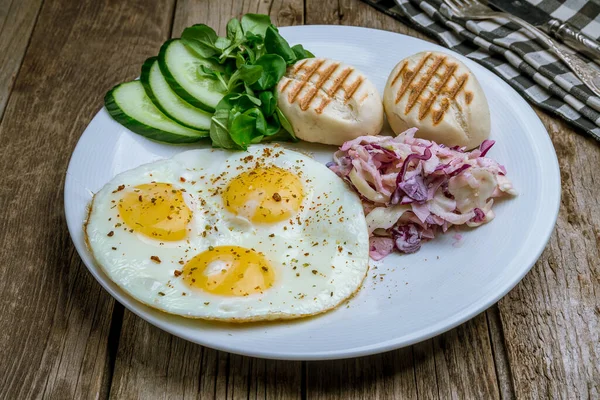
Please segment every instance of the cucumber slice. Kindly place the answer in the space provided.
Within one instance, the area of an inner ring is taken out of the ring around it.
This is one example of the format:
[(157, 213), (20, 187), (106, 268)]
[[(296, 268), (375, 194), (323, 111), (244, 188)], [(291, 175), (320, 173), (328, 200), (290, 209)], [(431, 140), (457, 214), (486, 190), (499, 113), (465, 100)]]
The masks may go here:
[(217, 63), (201, 57), (186, 47), (180, 39), (173, 39), (164, 43), (160, 50), (158, 58), (160, 68), (169, 85), (175, 92), (180, 97), (185, 101), (194, 106), (210, 112), (213, 112), (217, 104), (225, 94), (226, 90), (220, 82), (212, 79), (199, 77), (197, 72), (200, 65), (204, 65), (209, 68), (223, 72), (223, 67)]
[(143, 85), (147, 95), (152, 101), (164, 114), (180, 124), (193, 129), (209, 131), (210, 127), (212, 114), (194, 107), (180, 98), (170, 87), (162, 74), (156, 57), (148, 59), (143, 65), (140, 80)]
[(141, 81), (131, 81), (116, 86), (105, 95), (105, 105), (110, 115), (118, 122), (132, 131), (153, 140), (170, 143), (188, 143), (197, 141), (208, 136), (207, 132), (190, 129), (179, 124), (165, 116), (152, 102), (146, 94)]

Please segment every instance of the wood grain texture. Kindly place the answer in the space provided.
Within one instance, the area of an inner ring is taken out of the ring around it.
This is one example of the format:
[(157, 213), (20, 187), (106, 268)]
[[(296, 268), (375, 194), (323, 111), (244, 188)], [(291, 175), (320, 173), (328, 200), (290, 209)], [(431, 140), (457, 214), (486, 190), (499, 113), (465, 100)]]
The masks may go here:
[(506, 349), (504, 332), (497, 303), (485, 312), (486, 314), (495, 365), (497, 379), (500, 392), (501, 399), (515, 399), (516, 395), (510, 366)]
[[(486, 317), (484, 313), (459, 327), (432, 339), (434, 344), (435, 377), (440, 399), (461, 399), (465, 398), (488, 399), (494, 399), (499, 398), (499, 392), (489, 337)], [(427, 379), (428, 375), (422, 378)]]
[(42, 0), (0, 1), (0, 173), (3, 178), (0, 194), (0, 294), (0, 398), (113, 398), (316, 399), (384, 398), (423, 399), (600, 398), (600, 182), (595, 172), (600, 164), (599, 144), (577, 133), (557, 119), (538, 110), (559, 155), (563, 187), (562, 202), (557, 227), (543, 255), (523, 281), (492, 309), (447, 333), (411, 347), (369, 357), (323, 362), (290, 362), (255, 359), (207, 349), (165, 333), (123, 309), (91, 278), (72, 246), (63, 216), (63, 180), (70, 153), (82, 131), (100, 106), (105, 91), (117, 83), (137, 76), (143, 59), (156, 53), (168, 36), (178, 36), (187, 24), (207, 23), (223, 34), (228, 18), (250, 12), (269, 13), (276, 24), (345, 24), (383, 29), (430, 39), (357, 0), (326, 1), (322, 0), (151, 0), (46, 1), (41, 8)]
[(33, 28), (43, 0), (7, 0), (0, 3), (0, 121), (1, 121), (7, 101), (27, 47)]
[(499, 399), (499, 393), (490, 344), (488, 339), (486, 318), (483, 314), (445, 334), (411, 347), (373, 356), (345, 360), (307, 363), (307, 397), (319, 399), (358, 399), (373, 398), (384, 399), (388, 398), (409, 399), (453, 399), (474, 398)]
[(576, 133), (563, 122), (538, 110), (539, 115), (549, 132), (558, 155), (562, 181), (562, 199), (557, 226), (546, 249), (532, 270), (517, 287), (499, 303), (499, 307), (509, 362), (511, 367), (516, 393), (531, 398), (563, 398), (600, 399), (600, 183), (597, 172), (600, 162), (600, 148), (594, 140)]
[(173, 336), (150, 325), (133, 314), (126, 311), (111, 391), (111, 397), (121, 399), (169, 399), (173, 398), (190, 399), (300, 399), (302, 388), (302, 362), (294, 362), (263, 360), (226, 353), (203, 347)]
[[(192, 394), (197, 394), (200, 387), (206, 387), (206, 383), (202, 376), (203, 368), (201, 347), (167, 334), (144, 322), (140, 322), (138, 317), (126, 311), (122, 328), (122, 337), (119, 343), (118, 355), (111, 387), (111, 397), (122, 399), (137, 398), (141, 399), (150, 398), (166, 398), (167, 392), (171, 397), (184, 398), (192, 398)], [(180, 357), (171, 357), (172, 353)], [(138, 349), (145, 349), (141, 353)]]
[(383, 399), (387, 398), (404, 399), (417, 399), (418, 395), (412, 350), (411, 347), (399, 350), (366, 357), (332, 361), (307, 362), (306, 368), (307, 380), (307, 398), (314, 399)]
[(311, 0), (305, 0), (305, 7), (306, 11), (305, 20), (305, 24), (311, 25), (320, 24), (359, 26), (390, 31), (405, 34), (422, 39), (427, 41), (434, 42), (431, 38), (417, 31), (364, 3), (359, 0), (341, 0), (333, 1)]
[(142, 60), (143, 48), (157, 46), (167, 33), (164, 17), (169, 11), (169, 1), (155, 1), (149, 9), (148, 2), (86, 1), (55, 0), (46, 2), (42, 8), (0, 126), (0, 210), (0, 294), (0, 398), (11, 399), (39, 398), (98, 398), (105, 395), (110, 354), (107, 347), (114, 301), (95, 281), (82, 264), (69, 238), (63, 212), (63, 180), (70, 154), (78, 138), (91, 118), (100, 107), (104, 93), (115, 81), (134, 76)]
[(200, 0), (178, 0), (173, 27), (173, 37), (178, 37), (185, 27), (199, 23), (203, 23), (209, 25), (220, 35), (225, 35), (227, 22), (230, 18), (235, 17), (240, 18), (243, 14), (250, 13), (255, 13), (268, 14), (275, 25), (280, 26), (300, 25), (303, 24), (304, 8), (303, 0), (248, 0), (240, 1)]

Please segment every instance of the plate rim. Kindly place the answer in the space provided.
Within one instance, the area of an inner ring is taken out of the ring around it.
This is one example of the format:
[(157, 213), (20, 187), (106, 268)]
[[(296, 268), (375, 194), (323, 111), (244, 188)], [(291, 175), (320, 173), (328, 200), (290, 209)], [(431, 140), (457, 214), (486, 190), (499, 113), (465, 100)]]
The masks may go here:
[[(559, 212), (562, 186), (558, 159), (552, 142), (543, 124), (529, 103), (505, 81), (480, 65), (508, 92), (517, 95), (527, 107), (523, 112), (532, 115), (532, 130), (540, 130), (546, 133), (545, 143), (536, 142), (535, 149), (548, 144), (552, 150), (549, 162), (554, 170), (555, 185), (558, 189), (555, 194), (552, 217), (547, 220), (544, 227), (546, 232), (535, 251), (528, 253), (529, 257), (521, 263), (527, 266), (498, 287), (493, 293), (453, 314), (427, 327), (412, 333), (408, 339), (401, 340), (397, 337), (370, 345), (343, 350), (308, 352), (302, 353), (247, 349), (242, 350), (217, 342), (207, 341), (178, 332), (175, 326), (148, 313), (143, 305), (125, 293), (125, 297), (111, 286), (112, 282), (106, 277), (101, 276), (102, 271), (99, 267), (91, 268), (79, 251), (87, 251), (87, 247), (81, 250), (73, 239), (72, 240), (81, 260), (97, 282), (118, 302), (139, 317), (162, 330), (188, 341), (218, 350), (247, 356), (283, 360), (317, 360), (340, 359), (365, 356), (385, 352), (415, 344), (446, 332), (471, 319), (489, 308), (512, 290), (525, 276), (535, 264), (546, 247), (554, 231)], [(439, 45), (411, 36), (395, 32), (378, 29), (363, 27), (332, 25), (299, 25), (279, 28), (284, 37), (286, 33), (293, 30), (322, 29), (367, 31), (376, 34), (400, 35), (405, 40), (422, 42), (433, 50), (446, 52), (464, 61), (467, 65), (477, 62)], [(71, 154), (66, 173), (63, 196), (68, 230), (72, 239), (77, 235), (68, 218), (70, 201), (67, 196), (68, 190), (72, 183), (69, 172), (73, 166), (73, 157), (81, 143), (81, 138), (97, 118), (106, 111), (103, 106), (87, 125)]]

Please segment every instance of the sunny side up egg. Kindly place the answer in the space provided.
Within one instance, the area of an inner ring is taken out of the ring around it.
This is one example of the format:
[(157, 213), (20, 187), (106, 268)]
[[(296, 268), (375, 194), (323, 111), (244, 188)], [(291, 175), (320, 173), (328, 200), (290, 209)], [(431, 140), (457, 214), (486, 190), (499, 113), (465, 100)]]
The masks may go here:
[(302, 154), (276, 146), (254, 145), (245, 153), (208, 149), (187, 151), (172, 158), (144, 165), (118, 175), (94, 196), (85, 230), (89, 247), (96, 261), (111, 280), (138, 301), (166, 312), (187, 317), (237, 322), (296, 318), (317, 314), (334, 308), (359, 289), (368, 269), (368, 232), (360, 200), (347, 185), (325, 166)]

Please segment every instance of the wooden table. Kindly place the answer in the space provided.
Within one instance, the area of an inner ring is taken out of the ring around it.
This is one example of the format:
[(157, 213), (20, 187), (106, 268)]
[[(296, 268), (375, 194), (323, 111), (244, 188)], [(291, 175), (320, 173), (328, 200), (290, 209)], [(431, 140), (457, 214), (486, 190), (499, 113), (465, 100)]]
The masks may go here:
[(63, 211), (63, 185), (68, 159), (81, 133), (102, 104), (103, 94), (116, 83), (136, 77), (143, 59), (158, 52), (160, 44), (192, 23), (207, 23), (223, 34), (228, 18), (248, 12), (268, 13), (279, 26), (302, 24), (348, 24), (383, 29), (425, 38), (418, 32), (355, 0), (247, 0), (243, 1), (142, 0), (0, 0), (0, 8), (0, 266), (0, 399), (48, 398), (170, 398), (343, 398), (493, 399), (498, 398), (600, 398), (600, 146), (556, 118), (537, 110), (552, 139), (559, 157), (563, 186), (562, 201), (557, 227), (543, 255), (523, 281), (495, 306), (450, 332), (411, 347), (364, 358), (322, 362), (267, 361), (219, 352), (186, 342), (149, 325), (116, 303), (90, 275), (75, 251), (68, 234)]

